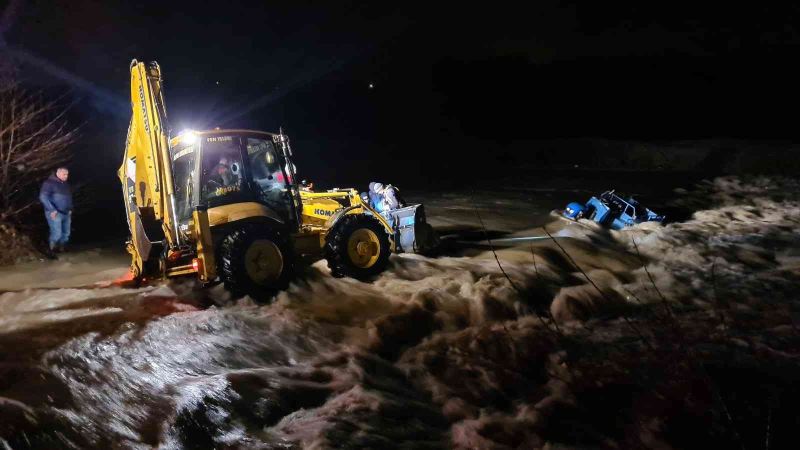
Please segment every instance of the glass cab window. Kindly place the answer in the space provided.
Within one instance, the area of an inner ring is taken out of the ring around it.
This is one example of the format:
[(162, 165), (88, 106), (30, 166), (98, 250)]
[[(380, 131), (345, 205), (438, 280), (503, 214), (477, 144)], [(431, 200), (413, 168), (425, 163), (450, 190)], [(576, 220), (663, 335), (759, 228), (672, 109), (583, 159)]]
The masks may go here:
[(178, 145), (178, 146), (172, 149), (174, 187), (176, 203), (176, 211), (179, 221), (182, 222), (190, 218), (192, 214), (193, 207), (196, 203), (194, 196), (196, 145)]
[(271, 139), (247, 137), (246, 142), (247, 156), (254, 184), (262, 201), (281, 214), (287, 214), (289, 209), (287, 185), (287, 177), (282, 167), (280, 155)]
[[(191, 178), (198, 193), (180, 194), (188, 199), (186, 210), (190, 217), (192, 205), (204, 204), (211, 208), (245, 202), (257, 202), (266, 205), (280, 216), (287, 219), (291, 217), (292, 205), (285, 167), (285, 159), (270, 136), (255, 136), (245, 133), (229, 135), (206, 135), (199, 138), (198, 149), (191, 162), (187, 158), (186, 167), (196, 167), (199, 172), (199, 179), (193, 175), (187, 177), (182, 175), (182, 183)], [(175, 176), (178, 183), (178, 151), (175, 155)], [(187, 169), (180, 173), (192, 173)]]
[(243, 163), (240, 148), (240, 138), (235, 136), (208, 136), (203, 138), (202, 149), (203, 156), (202, 167), (203, 181), (202, 190), (204, 199), (208, 201), (211, 207), (215, 203), (227, 202), (227, 197), (236, 197), (245, 189)]

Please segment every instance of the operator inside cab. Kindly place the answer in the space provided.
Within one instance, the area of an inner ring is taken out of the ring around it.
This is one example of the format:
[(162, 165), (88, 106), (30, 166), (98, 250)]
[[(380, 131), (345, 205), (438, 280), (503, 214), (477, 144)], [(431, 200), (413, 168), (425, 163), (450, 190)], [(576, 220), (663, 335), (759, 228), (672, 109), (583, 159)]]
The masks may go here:
[[(240, 159), (236, 154), (224, 153), (219, 155), (217, 161), (207, 172), (206, 185), (209, 198), (223, 196), (233, 192), (237, 192), (241, 190), (242, 166)], [(208, 162), (213, 163), (213, 159)]]
[(226, 156), (222, 156), (217, 164), (213, 169), (209, 178), (209, 182), (218, 187), (224, 187), (234, 185), (238, 180), (238, 175), (234, 174), (235, 164), (233, 170), (229, 160)]

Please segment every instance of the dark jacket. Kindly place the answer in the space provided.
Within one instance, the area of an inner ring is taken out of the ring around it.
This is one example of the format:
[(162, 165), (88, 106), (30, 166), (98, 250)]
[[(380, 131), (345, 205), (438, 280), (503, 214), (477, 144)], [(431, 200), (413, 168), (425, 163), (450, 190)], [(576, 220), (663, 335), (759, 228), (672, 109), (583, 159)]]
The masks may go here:
[(52, 175), (42, 183), (39, 199), (44, 206), (45, 212), (49, 213), (53, 211), (57, 211), (63, 214), (69, 213), (73, 207), (71, 190), (67, 182), (63, 182), (54, 175)]

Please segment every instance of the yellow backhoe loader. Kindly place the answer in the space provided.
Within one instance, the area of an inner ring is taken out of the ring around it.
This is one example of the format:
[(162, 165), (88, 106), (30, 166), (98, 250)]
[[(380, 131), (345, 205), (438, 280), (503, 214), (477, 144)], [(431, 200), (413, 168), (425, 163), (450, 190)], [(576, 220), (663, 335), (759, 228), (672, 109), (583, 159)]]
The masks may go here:
[(205, 284), (220, 281), (235, 294), (263, 298), (286, 286), (298, 265), (325, 258), (333, 275), (368, 279), (384, 270), (391, 252), (428, 250), (435, 242), (435, 234), (427, 223), (422, 205), (412, 205), (385, 216), (373, 210), (356, 189), (336, 189), (324, 192), (310, 192), (299, 188), (288, 136), (252, 130), (229, 130), (187, 131), (170, 138), (160, 68), (155, 61), (147, 64), (133, 60), (130, 66), (132, 111), (123, 161), (119, 171), (131, 236), (126, 248), (132, 256), (131, 272), (135, 280), (193, 275)]

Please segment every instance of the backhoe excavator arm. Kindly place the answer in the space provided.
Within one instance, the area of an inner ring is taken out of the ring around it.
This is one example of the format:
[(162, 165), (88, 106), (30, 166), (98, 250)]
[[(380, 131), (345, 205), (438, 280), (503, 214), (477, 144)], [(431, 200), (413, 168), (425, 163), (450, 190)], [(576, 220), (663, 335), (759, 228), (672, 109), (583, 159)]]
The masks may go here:
[(154, 62), (147, 64), (133, 60), (130, 66), (131, 78), (131, 97), (132, 115), (128, 131), (123, 162), (118, 174), (122, 183), (131, 238), (128, 248), (133, 257), (132, 268), (135, 276), (144, 275), (146, 262), (157, 260), (162, 250), (174, 249), (182, 245), (176, 217), (172, 170), (168, 141), (167, 117), (163, 99), (160, 67)]

